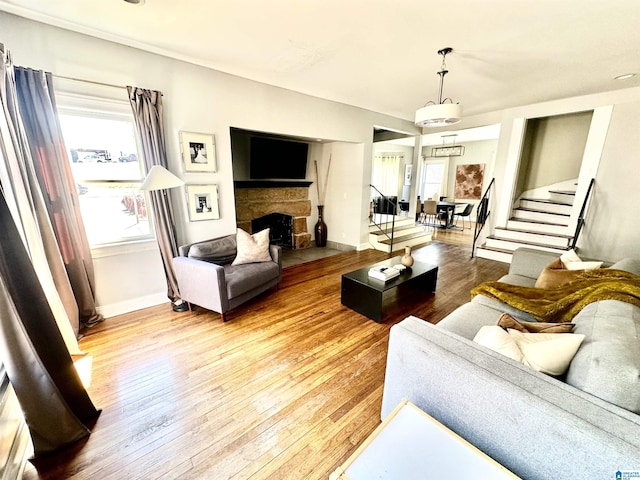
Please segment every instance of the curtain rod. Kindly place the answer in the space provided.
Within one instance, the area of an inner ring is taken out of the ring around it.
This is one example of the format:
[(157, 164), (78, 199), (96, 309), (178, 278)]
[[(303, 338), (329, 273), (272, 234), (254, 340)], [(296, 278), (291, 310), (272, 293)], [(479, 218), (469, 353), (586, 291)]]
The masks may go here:
[(52, 73), (51, 75), (56, 78), (75, 81), (92, 84), (109, 87), (121, 89), (126, 89), (126, 86), (117, 85), (101, 82), (71, 77), (59, 75)]

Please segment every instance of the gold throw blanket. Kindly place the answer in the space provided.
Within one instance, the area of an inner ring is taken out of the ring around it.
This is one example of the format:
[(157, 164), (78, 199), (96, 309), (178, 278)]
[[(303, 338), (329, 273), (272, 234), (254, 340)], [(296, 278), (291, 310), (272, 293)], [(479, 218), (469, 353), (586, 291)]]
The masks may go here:
[(530, 314), (539, 321), (546, 322), (569, 322), (588, 304), (602, 300), (617, 300), (635, 305), (640, 307), (640, 276), (635, 275), (621, 270), (609, 269), (596, 269), (581, 273), (576, 280), (565, 284), (550, 288), (539, 288), (516, 286), (501, 282), (485, 282), (475, 287), (471, 292), (472, 297), (479, 294), (505, 303), (513, 307)]

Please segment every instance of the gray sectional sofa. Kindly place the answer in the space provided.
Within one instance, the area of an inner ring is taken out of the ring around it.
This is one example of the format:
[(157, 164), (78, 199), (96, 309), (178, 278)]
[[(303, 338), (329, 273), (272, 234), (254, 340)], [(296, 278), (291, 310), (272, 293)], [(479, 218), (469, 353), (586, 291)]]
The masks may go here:
[[(590, 304), (574, 318), (575, 332), (586, 336), (563, 378), (547, 376), (472, 341), (479, 329), (485, 325), (494, 325), (502, 313), (506, 312), (521, 320), (532, 320), (528, 315), (497, 301), (481, 296), (477, 296), (435, 325), (414, 317), (409, 317), (391, 328), (381, 415), (384, 419), (404, 397), (524, 479), (615, 479), (618, 471), (640, 471), (640, 308), (620, 301), (606, 300)], [(533, 286), (540, 271), (558, 255), (527, 249), (515, 251), (508, 275), (499, 280), (517, 285)], [(626, 258), (610, 267), (640, 274), (640, 261)]]

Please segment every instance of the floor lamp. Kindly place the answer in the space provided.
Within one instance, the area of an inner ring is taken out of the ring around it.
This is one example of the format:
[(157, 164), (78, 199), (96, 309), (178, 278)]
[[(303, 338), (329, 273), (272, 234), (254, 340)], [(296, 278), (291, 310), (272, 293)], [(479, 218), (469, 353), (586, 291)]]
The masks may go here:
[[(141, 187), (142, 191), (156, 191), (160, 190), (165, 198), (167, 197), (167, 189), (183, 186), (185, 182), (173, 174), (164, 167), (160, 165), (153, 165), (149, 171)], [(174, 311), (181, 312), (188, 310), (188, 305), (180, 299), (175, 301), (172, 306)], [(174, 238), (176, 238), (175, 225), (171, 203), (167, 202), (169, 208), (170, 226), (173, 230)], [(163, 255), (161, 247), (160, 249), (161, 255)]]

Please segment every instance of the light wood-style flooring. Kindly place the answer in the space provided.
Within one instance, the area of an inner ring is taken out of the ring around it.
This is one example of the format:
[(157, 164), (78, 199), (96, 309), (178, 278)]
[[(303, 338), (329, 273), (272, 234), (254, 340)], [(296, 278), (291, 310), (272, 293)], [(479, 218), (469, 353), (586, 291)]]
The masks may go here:
[(218, 314), (198, 308), (192, 313), (174, 313), (167, 304), (112, 318), (89, 331), (79, 344), (94, 357), (93, 382), (88, 391), (97, 406), (103, 409), (90, 437), (66, 451), (26, 468), (25, 479), (222, 479), (326, 479), (379, 424), (389, 327), (411, 314), (435, 323), (469, 299), (470, 288), (485, 280), (495, 280), (507, 272), (507, 265), (487, 260), (470, 258), (470, 247), (437, 242), (414, 251), (415, 258), (440, 266), (436, 295), (426, 294), (405, 302), (387, 323), (379, 324), (340, 305), (341, 274), (387, 258), (379, 251), (348, 252), (287, 268), (280, 287), (229, 313), (227, 323), (222, 323)]

